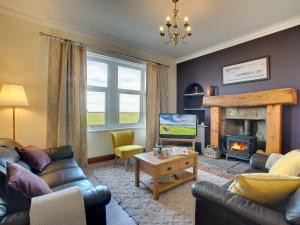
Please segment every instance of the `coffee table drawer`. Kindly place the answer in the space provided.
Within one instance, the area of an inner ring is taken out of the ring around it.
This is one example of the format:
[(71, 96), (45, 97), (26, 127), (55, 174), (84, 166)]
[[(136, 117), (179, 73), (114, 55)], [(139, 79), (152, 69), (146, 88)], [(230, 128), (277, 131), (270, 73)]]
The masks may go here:
[(187, 158), (180, 161), (180, 168), (185, 168), (190, 167), (194, 165), (194, 158)]
[(160, 175), (163, 175), (170, 174), (175, 171), (178, 170), (179, 166), (179, 163), (177, 162), (171, 162), (173, 163), (164, 164), (166, 165), (161, 165), (159, 169)]

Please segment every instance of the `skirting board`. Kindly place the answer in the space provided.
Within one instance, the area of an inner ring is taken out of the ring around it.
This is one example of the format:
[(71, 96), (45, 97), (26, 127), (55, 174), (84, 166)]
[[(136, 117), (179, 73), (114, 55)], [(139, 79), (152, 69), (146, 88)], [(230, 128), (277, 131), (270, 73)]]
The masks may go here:
[(115, 155), (113, 154), (108, 154), (110, 155), (105, 155), (96, 157), (88, 158), (88, 164), (92, 164), (101, 162), (106, 161), (107, 161), (111, 160), (115, 158)]

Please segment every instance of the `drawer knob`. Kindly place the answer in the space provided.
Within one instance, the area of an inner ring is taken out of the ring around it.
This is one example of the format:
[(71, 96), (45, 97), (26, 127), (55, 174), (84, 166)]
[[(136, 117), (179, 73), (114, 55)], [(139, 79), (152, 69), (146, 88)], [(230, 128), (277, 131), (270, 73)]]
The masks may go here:
[(167, 170), (168, 171), (172, 170), (172, 167), (168, 167)]
[(188, 165), (189, 163), (189, 161), (188, 161), (184, 164)]

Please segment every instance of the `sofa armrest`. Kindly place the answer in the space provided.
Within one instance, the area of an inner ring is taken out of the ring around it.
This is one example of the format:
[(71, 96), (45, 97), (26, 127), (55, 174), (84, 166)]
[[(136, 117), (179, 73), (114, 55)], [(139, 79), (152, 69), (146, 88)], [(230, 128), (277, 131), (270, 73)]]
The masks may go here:
[(255, 154), (251, 156), (250, 161), (250, 167), (251, 169), (260, 170), (263, 172), (268, 172), (268, 169), (265, 168), (266, 163), (269, 156), (264, 154), (259, 153), (255, 153)]
[(198, 199), (202, 199), (210, 202), (214, 205), (225, 208), (234, 214), (241, 216), (254, 223), (262, 225), (285, 225), (289, 224), (285, 220), (283, 214), (255, 203), (249, 200), (234, 194), (221, 187), (209, 182), (203, 181), (194, 184), (192, 189), (192, 193), (194, 197)]
[(111, 194), (109, 190), (106, 186), (102, 185), (99, 185), (97, 186), (87, 190), (82, 193), (85, 205), (85, 208), (88, 208), (96, 206), (96, 207), (100, 206), (104, 206), (108, 204), (109, 203), (111, 198)]
[(49, 156), (52, 160), (53, 161), (61, 160), (64, 159), (73, 158), (74, 155), (72, 146), (68, 145), (66, 146), (55, 147), (51, 148), (45, 149), (45, 151)]
[(1, 220), (0, 224), (3, 225), (29, 225), (29, 211), (22, 211), (12, 214), (10, 214), (6, 216)]

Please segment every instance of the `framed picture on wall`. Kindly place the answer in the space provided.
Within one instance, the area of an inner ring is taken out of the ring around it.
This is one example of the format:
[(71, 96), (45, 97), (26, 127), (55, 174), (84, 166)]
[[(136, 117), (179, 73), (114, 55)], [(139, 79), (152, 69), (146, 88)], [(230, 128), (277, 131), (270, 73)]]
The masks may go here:
[(227, 65), (222, 67), (222, 85), (238, 84), (236, 83), (250, 82), (270, 79), (269, 64), (269, 56), (265, 56), (260, 58), (249, 60), (243, 62), (237, 63), (231, 65)]

